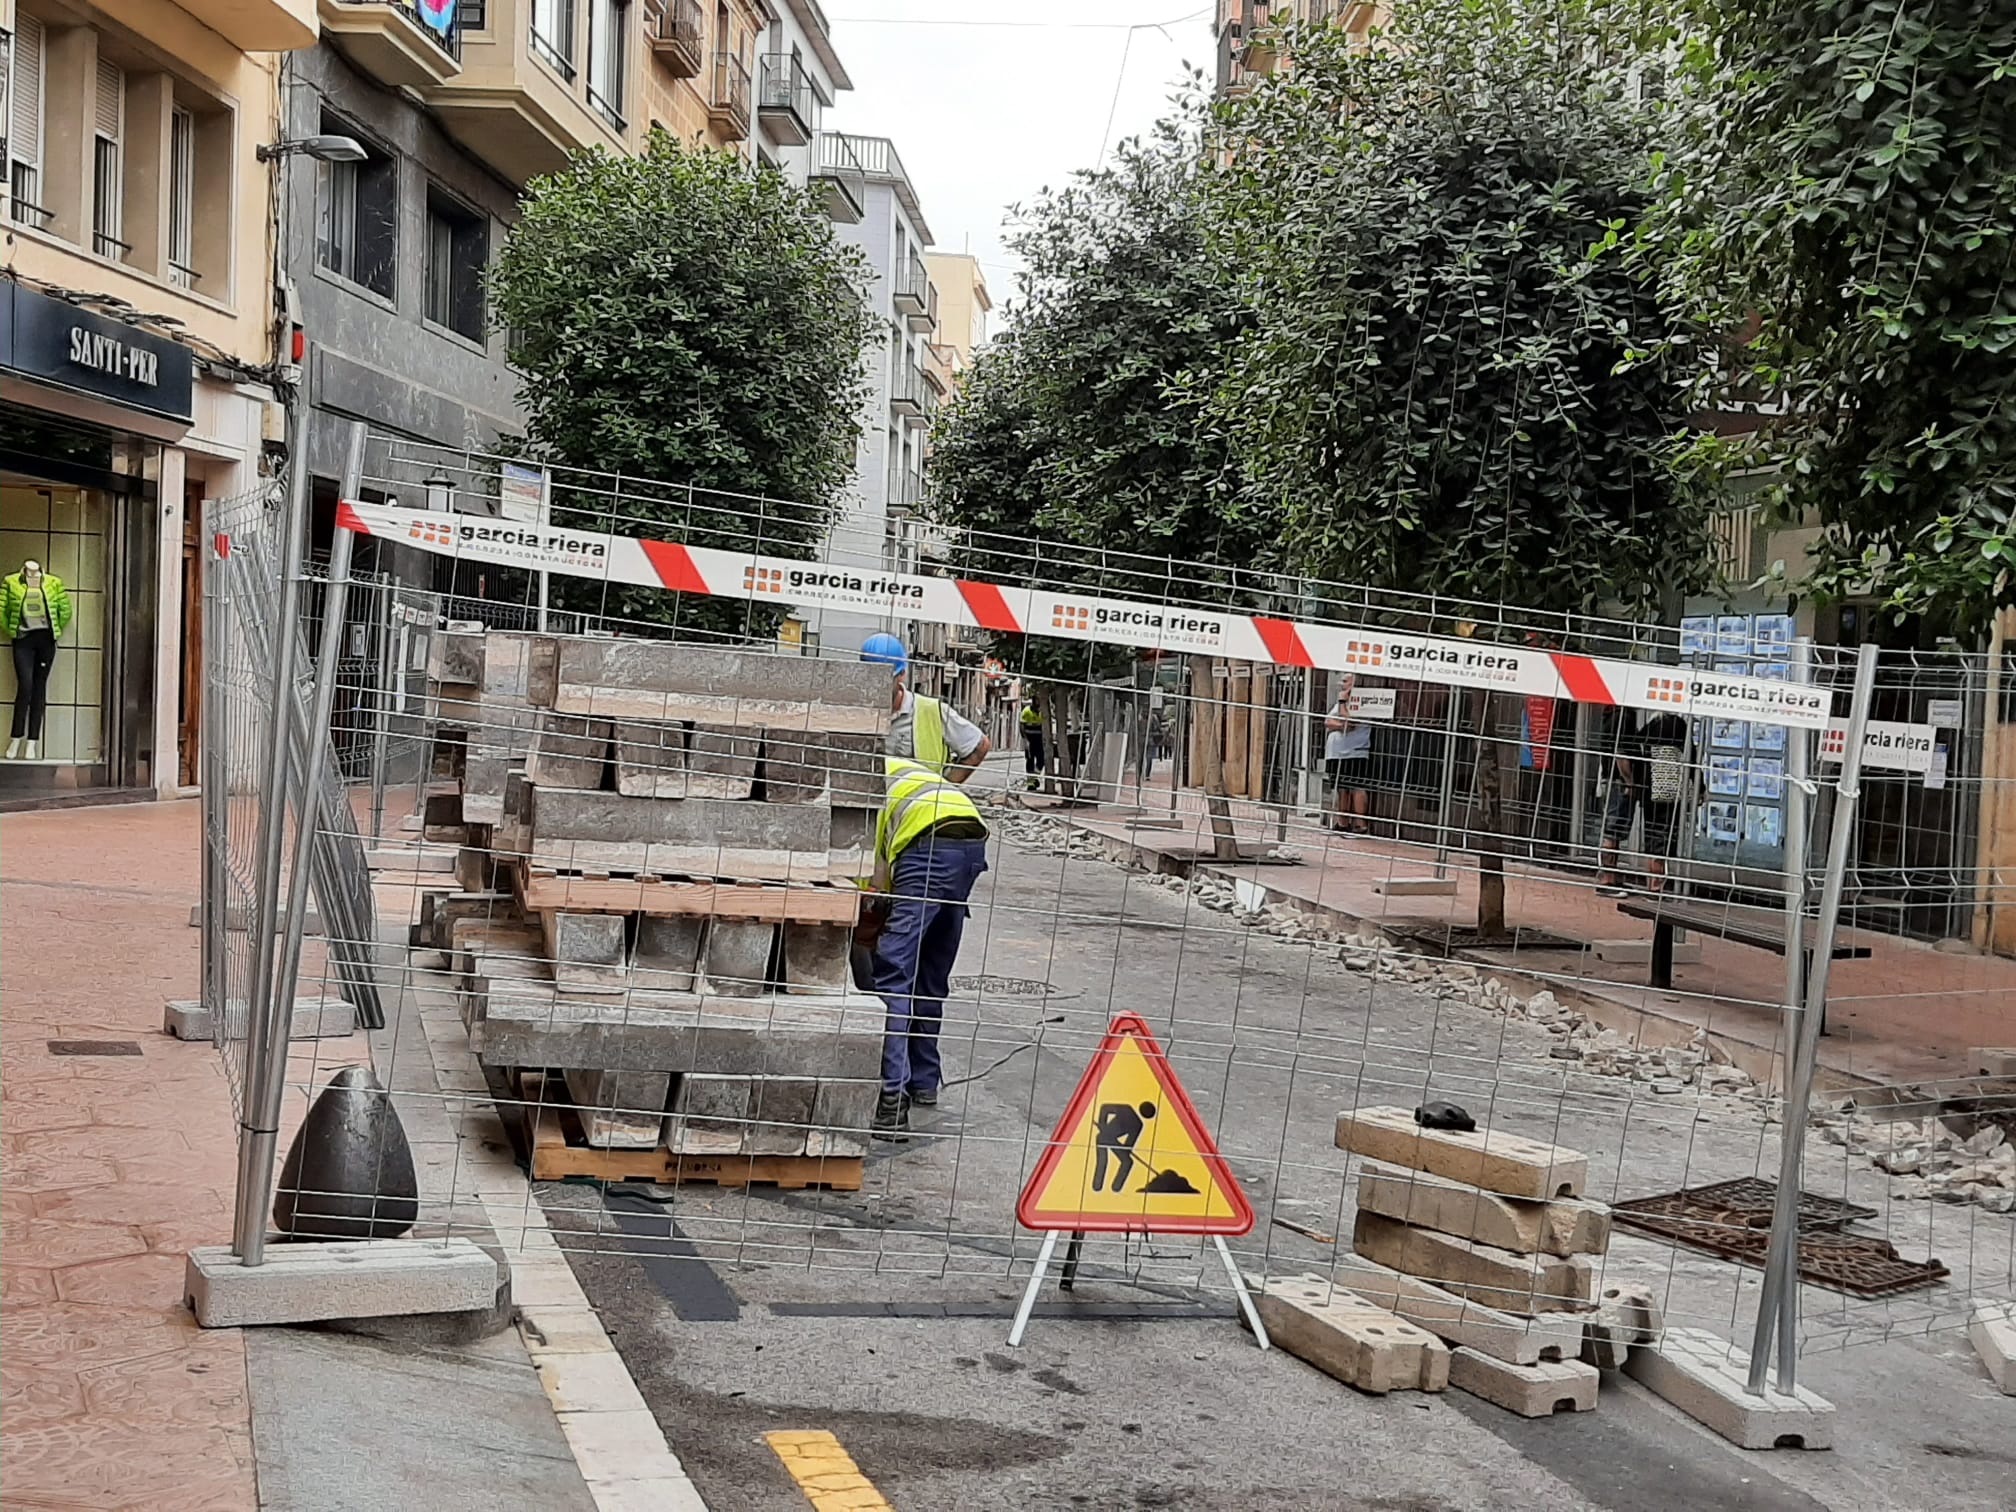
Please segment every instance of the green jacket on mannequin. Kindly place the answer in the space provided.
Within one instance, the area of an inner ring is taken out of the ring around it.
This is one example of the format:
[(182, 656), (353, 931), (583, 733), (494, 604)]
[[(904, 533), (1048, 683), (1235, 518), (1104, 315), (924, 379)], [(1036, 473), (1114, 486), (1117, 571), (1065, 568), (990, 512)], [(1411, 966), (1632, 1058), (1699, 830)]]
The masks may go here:
[[(11, 640), (20, 636), (30, 590), (22, 574), (17, 571), (0, 580), (0, 626)], [(73, 609), (70, 598), (61, 580), (52, 573), (44, 571), (40, 583), (49, 627), (59, 640), (73, 617)]]

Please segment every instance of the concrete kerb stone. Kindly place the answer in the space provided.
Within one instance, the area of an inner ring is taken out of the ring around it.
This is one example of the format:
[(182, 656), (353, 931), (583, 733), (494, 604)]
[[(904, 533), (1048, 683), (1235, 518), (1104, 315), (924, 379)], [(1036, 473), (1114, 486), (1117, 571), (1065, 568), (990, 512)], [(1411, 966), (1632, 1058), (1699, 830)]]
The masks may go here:
[(262, 1265), (245, 1267), (227, 1245), (202, 1247), (188, 1253), (185, 1271), (185, 1298), (200, 1325), (207, 1328), (303, 1323), (345, 1318), (372, 1318), (480, 1311), (493, 1307), (501, 1278), (497, 1262), (479, 1245), (466, 1237), (441, 1240), (384, 1240), (361, 1243), (293, 1243), (269, 1245)]
[(1586, 1256), (1561, 1257), (1518, 1254), (1427, 1229), (1415, 1228), (1361, 1209), (1356, 1216), (1352, 1246), (1362, 1256), (1398, 1270), (1430, 1280), (1451, 1293), (1501, 1311), (1523, 1315), (1577, 1311), (1587, 1305), (1593, 1291), (1594, 1267)]
[(1526, 1418), (1546, 1417), (1562, 1411), (1581, 1412), (1595, 1409), (1600, 1375), (1595, 1368), (1577, 1361), (1554, 1362), (1517, 1366), (1468, 1348), (1457, 1348), (1450, 1357), (1449, 1384)]
[(1596, 1312), (1587, 1319), (1582, 1361), (1590, 1365), (1611, 1370), (1624, 1367), (1633, 1348), (1656, 1345), (1663, 1333), (1663, 1313), (1652, 1287), (1641, 1283), (1621, 1282), (1603, 1286), (1596, 1300)]
[(1449, 1349), (1434, 1335), (1318, 1275), (1272, 1278), (1255, 1288), (1255, 1305), (1273, 1343), (1344, 1383), (1376, 1396), (1404, 1389), (1438, 1392), (1449, 1384)]
[[(244, 932), (250, 929), (250, 917), (247, 905), (239, 904), (228, 909), (226, 929), (231, 932)], [(311, 903), (303, 927), (305, 936), (320, 937), (324, 932), (322, 920), (318, 909)], [(203, 905), (199, 903), (191, 905), (188, 927), (201, 928), (203, 923)], [(283, 927), (288, 916), (289, 900), (281, 899), (277, 916)]]
[(1368, 1163), (1360, 1172), (1357, 1207), (1391, 1219), (1519, 1253), (1543, 1252), (1557, 1256), (1605, 1253), (1611, 1233), (1611, 1216), (1606, 1205), (1573, 1199), (1535, 1201), (1513, 1198), (1418, 1171), (1386, 1168)]
[(1348, 1110), (1337, 1117), (1335, 1142), (1338, 1147), (1390, 1165), (1416, 1170), (1511, 1197), (1542, 1201), (1579, 1195), (1587, 1182), (1588, 1161), (1580, 1152), (1488, 1128), (1470, 1132), (1424, 1128), (1417, 1124), (1410, 1110), (1393, 1106)]
[[(289, 1036), (294, 1040), (348, 1037), (356, 1030), (354, 1007), (340, 997), (297, 998), (293, 1006)], [(163, 1030), (174, 1038), (190, 1041), (214, 1041), (218, 1037), (215, 1019), (206, 1005), (199, 1001), (179, 1000), (166, 1003)], [(229, 1014), (232, 1040), (245, 1039), (249, 1033), (249, 1007), (240, 1001), (235, 1014)]]
[(1790, 1396), (1768, 1383), (1762, 1395), (1752, 1396), (1747, 1389), (1748, 1355), (1705, 1330), (1671, 1327), (1656, 1347), (1634, 1349), (1623, 1370), (1647, 1389), (1729, 1441), (1745, 1449), (1831, 1448), (1833, 1405), (1802, 1385)]
[(1975, 1304), (1968, 1331), (1968, 1337), (1997, 1388), (2005, 1394), (2016, 1395), (2016, 1303), (1994, 1303), (1983, 1302)]
[(1579, 1354), (1583, 1333), (1583, 1318), (1558, 1312), (1529, 1318), (1505, 1313), (1452, 1294), (1432, 1283), (1348, 1252), (1332, 1261), (1335, 1280), (1362, 1298), (1417, 1324), (1453, 1344), (1463, 1345), (1511, 1364), (1569, 1361)]

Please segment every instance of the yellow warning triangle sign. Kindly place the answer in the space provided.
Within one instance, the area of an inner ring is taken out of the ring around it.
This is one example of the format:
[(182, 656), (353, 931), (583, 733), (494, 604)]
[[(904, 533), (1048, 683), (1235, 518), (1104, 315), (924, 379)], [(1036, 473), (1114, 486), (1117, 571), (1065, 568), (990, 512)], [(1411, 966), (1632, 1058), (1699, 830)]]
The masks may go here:
[(1018, 1222), (1032, 1230), (1238, 1235), (1251, 1231), (1256, 1215), (1147, 1024), (1135, 1014), (1116, 1015), (1023, 1191), (1017, 1209)]

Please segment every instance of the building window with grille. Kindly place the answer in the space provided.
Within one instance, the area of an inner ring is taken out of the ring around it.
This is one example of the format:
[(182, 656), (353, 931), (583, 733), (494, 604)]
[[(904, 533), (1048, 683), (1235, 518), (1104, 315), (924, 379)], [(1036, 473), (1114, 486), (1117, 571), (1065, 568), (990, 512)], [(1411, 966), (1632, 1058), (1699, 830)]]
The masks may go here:
[(427, 230), (425, 319), (472, 341), (481, 342), (486, 334), (483, 282), (489, 251), (488, 218), (431, 187), (427, 198)]
[(533, 51), (569, 81), (574, 77), (575, 0), (532, 0), (530, 41)]
[(627, 7), (626, 0), (590, 0), (587, 95), (589, 102), (610, 125), (619, 130), (625, 126), (622, 110), (625, 68)]
[(42, 21), (24, 14), (17, 14), (9, 69), (6, 162), (11, 219), (19, 224), (43, 228), (50, 220), (50, 212), (41, 204), (44, 113), (45, 30)]
[(92, 219), (93, 251), (99, 256), (122, 262), (131, 248), (122, 238), (124, 185), (123, 138), (125, 91), (124, 73), (117, 66), (101, 60), (97, 67), (93, 143)]
[(390, 155), (377, 150), (355, 128), (335, 117), (324, 117), (322, 132), (352, 136), (365, 146), (367, 157), (361, 162), (317, 163), (317, 264), (331, 273), (389, 300), (395, 295), (397, 200), (396, 164)]
[(199, 276), (195, 266), (194, 240), (196, 173), (196, 122), (192, 112), (178, 105), (172, 109), (170, 125), (168, 246), (167, 257), (170, 281), (182, 288), (194, 289)]

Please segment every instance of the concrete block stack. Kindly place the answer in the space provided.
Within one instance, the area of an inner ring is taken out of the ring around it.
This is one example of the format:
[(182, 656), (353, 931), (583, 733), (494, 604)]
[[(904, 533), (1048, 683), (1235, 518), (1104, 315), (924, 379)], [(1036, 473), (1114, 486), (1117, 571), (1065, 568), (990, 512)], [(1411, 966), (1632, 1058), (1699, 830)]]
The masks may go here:
[[(848, 954), (882, 798), (890, 681), (883, 667), (641, 639), (567, 638), (450, 626), (437, 634), (429, 656), (441, 736), (435, 769), (455, 773), (468, 836), (456, 892), (428, 899), (429, 942), (450, 952), (462, 984), (465, 1019), (485, 1064), (511, 1074), (539, 1068), (562, 1075), (591, 1146), (665, 1147), (672, 1154), (851, 1157), (865, 1154), (878, 1073), (882, 1004), (852, 989)], [(511, 911), (478, 910), (495, 887), (509, 893)]]
[(1361, 1168), (1351, 1255), (1340, 1258), (1330, 1283), (1448, 1342), (1447, 1382), (1528, 1417), (1594, 1407), (1598, 1372), (1590, 1357), (1618, 1366), (1632, 1345), (1655, 1342), (1660, 1327), (1657, 1307), (1645, 1289), (1611, 1285), (1598, 1305), (1595, 1273), (1611, 1239), (1609, 1209), (1581, 1199), (1589, 1163), (1581, 1153), (1500, 1131), (1461, 1132), (1421, 1127), (1405, 1107), (1373, 1107), (1339, 1115), (1335, 1144), (1374, 1163)]

